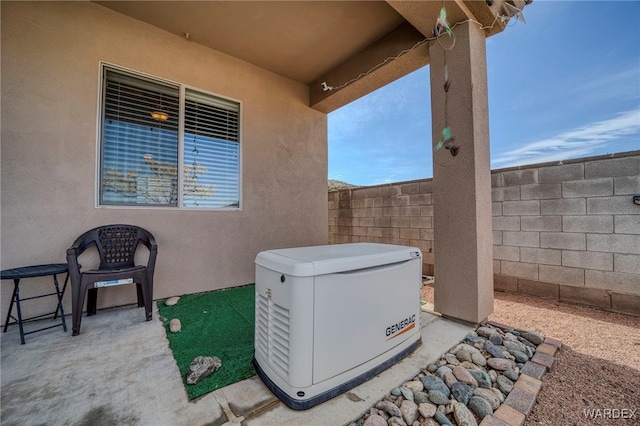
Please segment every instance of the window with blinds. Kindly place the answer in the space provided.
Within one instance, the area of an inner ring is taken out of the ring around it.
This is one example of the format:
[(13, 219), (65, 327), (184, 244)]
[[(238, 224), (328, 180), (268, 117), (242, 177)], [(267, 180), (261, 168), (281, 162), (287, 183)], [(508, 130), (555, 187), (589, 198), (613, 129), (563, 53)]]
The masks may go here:
[(201, 208), (240, 208), (240, 103), (174, 84), (158, 81), (105, 66), (103, 70), (103, 86), (100, 183), (100, 205), (178, 207)]

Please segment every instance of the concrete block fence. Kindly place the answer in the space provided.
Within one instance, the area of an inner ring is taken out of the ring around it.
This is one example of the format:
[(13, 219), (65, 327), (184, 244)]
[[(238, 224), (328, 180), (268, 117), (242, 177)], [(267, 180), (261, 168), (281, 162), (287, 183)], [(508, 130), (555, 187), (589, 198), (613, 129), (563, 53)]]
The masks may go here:
[[(633, 195), (640, 195), (640, 150), (610, 155), (502, 169), (492, 171), (494, 288), (501, 291), (516, 292), (640, 316), (640, 206), (633, 203)], [(429, 275), (438, 274), (434, 265), (433, 212), (432, 179), (347, 189), (329, 192), (329, 243), (374, 242), (416, 246), (423, 250), (423, 273)]]

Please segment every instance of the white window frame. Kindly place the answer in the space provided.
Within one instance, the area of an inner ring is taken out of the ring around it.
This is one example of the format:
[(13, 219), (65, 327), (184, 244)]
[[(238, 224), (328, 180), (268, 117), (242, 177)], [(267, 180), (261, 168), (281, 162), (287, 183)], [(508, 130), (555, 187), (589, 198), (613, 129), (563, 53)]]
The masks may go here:
[[(243, 102), (237, 99), (212, 92), (196, 87), (152, 75), (110, 63), (100, 61), (99, 66), (99, 75), (97, 115), (95, 194), (95, 207), (102, 209), (136, 209), (169, 210), (173, 211), (180, 210), (203, 211), (209, 212), (214, 211), (226, 212), (231, 211), (242, 211), (243, 205), (243, 120)], [(105, 80), (104, 75), (106, 69), (127, 74), (161, 84), (165, 84), (179, 87), (180, 98), (179, 105), (178, 150), (178, 199), (177, 206), (160, 205), (156, 206), (152, 205), (101, 204), (102, 152), (102, 142), (104, 127)], [(239, 107), (238, 128), (238, 207), (195, 207), (183, 205), (184, 177), (182, 172), (184, 164), (185, 93), (188, 89), (204, 94), (237, 103)]]

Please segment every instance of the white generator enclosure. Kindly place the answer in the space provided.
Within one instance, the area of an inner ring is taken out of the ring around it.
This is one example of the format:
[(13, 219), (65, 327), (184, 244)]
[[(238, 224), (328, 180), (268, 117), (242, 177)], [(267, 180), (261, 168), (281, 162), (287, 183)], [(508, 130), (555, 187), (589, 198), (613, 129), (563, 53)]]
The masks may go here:
[(422, 253), (418, 248), (372, 243), (354, 243), (263, 251), (256, 256), (255, 353), (253, 363), (258, 375), (277, 397), (292, 409), (307, 409), (336, 396), (364, 382), (408, 355), (421, 344), (420, 321), (420, 293), (422, 270)]

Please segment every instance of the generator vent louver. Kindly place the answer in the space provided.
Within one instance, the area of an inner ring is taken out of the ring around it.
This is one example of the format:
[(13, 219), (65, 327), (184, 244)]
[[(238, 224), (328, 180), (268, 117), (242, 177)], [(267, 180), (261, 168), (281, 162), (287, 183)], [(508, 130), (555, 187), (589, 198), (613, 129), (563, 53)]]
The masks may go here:
[(256, 294), (257, 306), (257, 322), (256, 349), (260, 351), (264, 357), (268, 359), (271, 364), (284, 378), (288, 378), (289, 356), (289, 310), (273, 302), (268, 298), (260, 294)]

